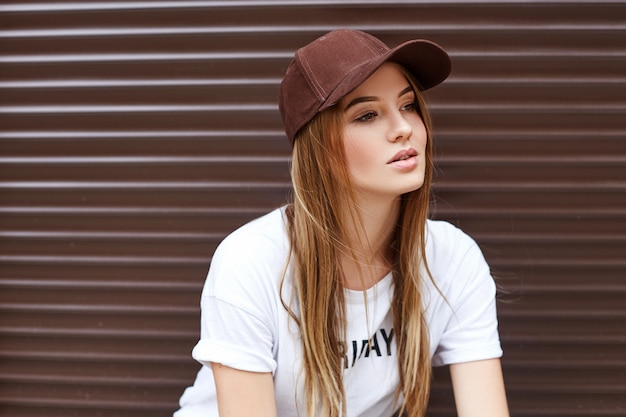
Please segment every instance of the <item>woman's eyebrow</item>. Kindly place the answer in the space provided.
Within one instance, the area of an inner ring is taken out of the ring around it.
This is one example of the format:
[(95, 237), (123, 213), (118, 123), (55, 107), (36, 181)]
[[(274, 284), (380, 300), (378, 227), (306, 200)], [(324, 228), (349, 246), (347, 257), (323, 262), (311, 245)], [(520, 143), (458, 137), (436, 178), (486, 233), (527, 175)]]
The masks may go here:
[(407, 87), (399, 93), (398, 97), (402, 97), (404, 95), (408, 93), (412, 93), (413, 92), (413, 88), (410, 86)]
[[(365, 102), (367, 102), (376, 101), (380, 99), (376, 96), (361, 96), (363, 97), (358, 97), (354, 99), (347, 104), (344, 109), (344, 111), (348, 110), (351, 107), (357, 104)], [(409, 93), (413, 92), (413, 87), (409, 86), (404, 89), (398, 94), (398, 97), (401, 97), (406, 94)]]
[(344, 111), (346, 111), (351, 107), (355, 105), (364, 102), (378, 101), (378, 97), (374, 96), (361, 96), (363, 97), (358, 97), (349, 102), (344, 109)]

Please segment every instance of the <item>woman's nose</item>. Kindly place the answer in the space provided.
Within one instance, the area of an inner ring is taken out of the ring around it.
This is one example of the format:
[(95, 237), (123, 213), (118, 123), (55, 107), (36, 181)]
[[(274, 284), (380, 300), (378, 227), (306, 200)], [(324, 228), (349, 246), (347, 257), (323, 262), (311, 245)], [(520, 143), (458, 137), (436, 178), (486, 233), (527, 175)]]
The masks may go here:
[(393, 112), (390, 122), (390, 127), (389, 131), (388, 140), (392, 142), (395, 142), (399, 140), (405, 140), (409, 139), (412, 133), (412, 127), (410, 123), (406, 120), (404, 116), (400, 111)]

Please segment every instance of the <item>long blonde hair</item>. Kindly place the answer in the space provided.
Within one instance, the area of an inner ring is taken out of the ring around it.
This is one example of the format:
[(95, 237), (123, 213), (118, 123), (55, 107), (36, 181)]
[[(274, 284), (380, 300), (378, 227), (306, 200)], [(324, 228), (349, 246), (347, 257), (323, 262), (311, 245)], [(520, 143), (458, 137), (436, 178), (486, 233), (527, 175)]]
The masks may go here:
[[(347, 220), (359, 225), (355, 191), (346, 166), (341, 133), (343, 121), (336, 105), (320, 113), (299, 131), (294, 144), (292, 163), (293, 203), (288, 207), (287, 214), (294, 266), (294, 291), (299, 313), (295, 313), (287, 301), (283, 299), (283, 304), (298, 325), (301, 333), (303, 353), (304, 388), (306, 397), (306, 415), (310, 417), (318, 415), (333, 417), (346, 416), (345, 392), (342, 377), (342, 363), (346, 324), (343, 280), (339, 263), (340, 253), (351, 249), (346, 247)], [(428, 211), (433, 168), (432, 163), (431, 121), (417, 84), (410, 74), (401, 68), (416, 94), (417, 106), (427, 130), (425, 182), (419, 189), (401, 196), (400, 212), (392, 241), (394, 291), (392, 301), (393, 326), (396, 340), (400, 382), (396, 396), (402, 395), (401, 411), (410, 417), (422, 417), (426, 411), (430, 389), (431, 369), (428, 335), (421, 299), (423, 272), (430, 276), (425, 257), (425, 228)]]

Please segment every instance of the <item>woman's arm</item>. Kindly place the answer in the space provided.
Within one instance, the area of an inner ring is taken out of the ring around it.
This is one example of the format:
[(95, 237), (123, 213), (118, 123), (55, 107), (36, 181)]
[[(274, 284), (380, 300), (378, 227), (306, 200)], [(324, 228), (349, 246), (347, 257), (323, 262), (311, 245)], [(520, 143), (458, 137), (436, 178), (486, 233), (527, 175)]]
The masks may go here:
[(500, 359), (488, 359), (490, 360), (477, 361), (450, 365), (450, 370), (458, 416), (463, 417), (509, 417), (509, 414), (505, 391)]
[(211, 365), (215, 380), (219, 413), (221, 417), (248, 417), (252, 416), (265, 417), (276, 417), (276, 408), (272, 373), (262, 373), (243, 371), (221, 365), (213, 362)]

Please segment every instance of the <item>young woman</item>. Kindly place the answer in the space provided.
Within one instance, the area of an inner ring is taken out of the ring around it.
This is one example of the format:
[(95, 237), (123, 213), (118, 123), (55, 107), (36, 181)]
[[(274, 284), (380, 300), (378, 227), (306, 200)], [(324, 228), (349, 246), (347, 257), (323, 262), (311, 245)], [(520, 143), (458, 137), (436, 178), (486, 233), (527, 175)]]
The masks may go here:
[(279, 103), (287, 135), (293, 146), (292, 175), (294, 201), (234, 231), (216, 250), (202, 296), (201, 338), (192, 354), (203, 366), (193, 386), (185, 391), (176, 417), (207, 416), (357, 416), (388, 417), (395, 413), (421, 417), (426, 413), (432, 365), (449, 365), (459, 417), (506, 417), (508, 412), (499, 357), (501, 352), (497, 328), (494, 283), (481, 252), (473, 240), (449, 223), (427, 220), (432, 174), (432, 142), (429, 116), (420, 92), (441, 83), (451, 71), (448, 55), (436, 44), (423, 40), (413, 40), (391, 49), (373, 36), (359, 31), (340, 30), (329, 33), (298, 50), (282, 81)]

